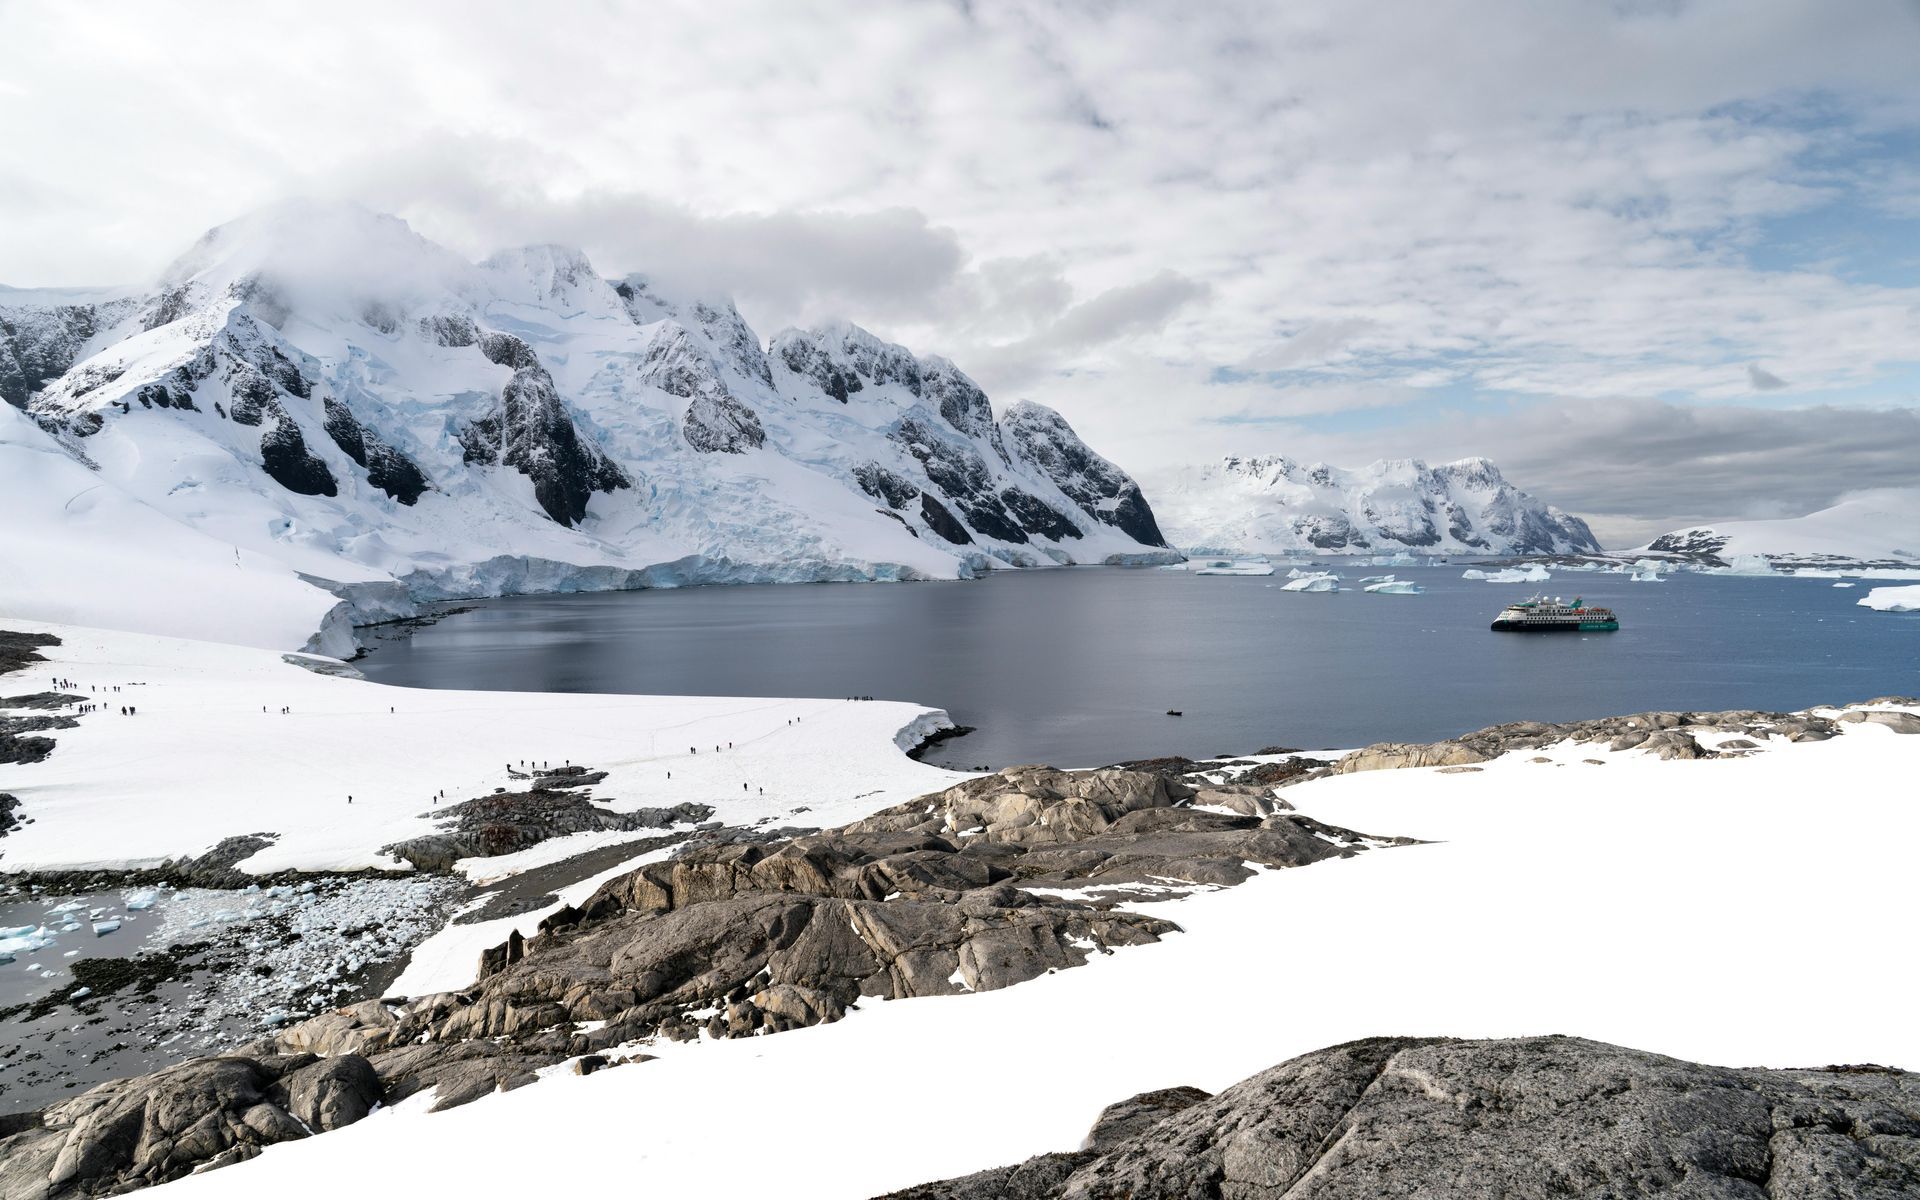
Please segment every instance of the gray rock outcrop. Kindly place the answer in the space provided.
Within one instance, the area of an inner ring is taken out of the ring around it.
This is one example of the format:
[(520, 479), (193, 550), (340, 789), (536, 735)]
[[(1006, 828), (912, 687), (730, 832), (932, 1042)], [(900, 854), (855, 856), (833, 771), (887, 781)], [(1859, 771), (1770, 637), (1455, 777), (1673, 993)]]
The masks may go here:
[[(1826, 740), (1840, 732), (1835, 720), (1803, 713), (1732, 710), (1719, 712), (1651, 712), (1565, 723), (1517, 722), (1489, 727), (1445, 741), (1425, 744), (1383, 743), (1371, 745), (1342, 757), (1333, 768), (1338, 773), (1410, 767), (1449, 767), (1483, 763), (1511, 750), (1531, 750), (1569, 741), (1584, 744), (1605, 742), (1612, 751), (1640, 748), (1662, 759), (1693, 759), (1717, 757), (1719, 753), (1701, 746), (1696, 736), (1733, 734), (1759, 744), (1769, 737), (1781, 737), (1793, 742)], [(1915, 731), (1920, 731), (1920, 718), (1893, 712), (1862, 713), (1856, 709), (1840, 715), (1841, 721), (1876, 720), (1902, 731), (1904, 722), (1911, 722)]]
[(1680, 1196), (1736, 1200), (1776, 1197), (1887, 1198), (1920, 1195), (1920, 1077), (1879, 1067), (1772, 1070), (1709, 1067), (1581, 1039), (1555, 1036), (1491, 1041), (1381, 1037), (1303, 1055), (1175, 1112), (1117, 1142), (891, 1194), (888, 1200), (1249, 1200), (1284, 1197), (1306, 1200), (1587, 1196), (1626, 1197)]

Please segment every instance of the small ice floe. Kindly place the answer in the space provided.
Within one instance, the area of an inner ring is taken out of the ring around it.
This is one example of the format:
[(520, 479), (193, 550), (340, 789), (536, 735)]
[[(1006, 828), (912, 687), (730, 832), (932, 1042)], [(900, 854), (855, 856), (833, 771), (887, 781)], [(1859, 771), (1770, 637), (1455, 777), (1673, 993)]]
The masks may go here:
[(1359, 582), (1364, 586), (1369, 585), (1395, 582), (1395, 576), (1391, 574), (1386, 575), (1362, 577)]
[(96, 920), (92, 924), (92, 930), (96, 936), (102, 936), (116, 931), (121, 928), (122, 923), (119, 919)]
[(1367, 593), (1393, 595), (1415, 595), (1424, 593), (1424, 588), (1410, 581), (1397, 581), (1389, 580), (1364, 587)]
[(61, 915), (77, 911), (86, 907), (84, 902), (77, 900), (72, 900), (47, 909), (48, 915)]
[(124, 897), (124, 903), (127, 910), (132, 911), (144, 911), (152, 908), (157, 902), (159, 897), (157, 890), (148, 889), (127, 893)]
[(1830, 585), (1834, 588), (1854, 588), (1856, 585), (1850, 582), (1837, 582)]
[(70, 993), (68, 997), (71, 1000), (77, 1000), (82, 999), (92, 994), (90, 987), (83, 986)]
[(1331, 573), (1319, 573), (1300, 576), (1282, 586), (1281, 590), (1292, 592), (1309, 592), (1316, 593), (1333, 592), (1338, 590), (1338, 576)]
[(13, 962), (18, 954), (30, 954), (54, 944), (56, 936), (43, 926), (23, 926), (0, 929), (0, 963)]

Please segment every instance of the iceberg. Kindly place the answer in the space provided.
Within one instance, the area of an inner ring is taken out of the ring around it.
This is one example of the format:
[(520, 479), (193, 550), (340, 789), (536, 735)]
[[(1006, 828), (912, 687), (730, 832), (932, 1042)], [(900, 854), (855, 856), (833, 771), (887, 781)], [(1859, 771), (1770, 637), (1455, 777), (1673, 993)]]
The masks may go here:
[(1551, 579), (1551, 575), (1541, 564), (1532, 564), (1525, 568), (1507, 568), (1489, 572), (1471, 567), (1463, 572), (1462, 578), (1496, 583), (1543, 582)]
[(1331, 573), (1320, 573), (1301, 576), (1282, 586), (1280, 590), (1292, 592), (1333, 592), (1338, 590), (1338, 576)]
[(92, 922), (92, 930), (97, 937), (117, 931), (121, 926), (122, 922), (118, 919), (110, 919)]
[(1274, 574), (1274, 566), (1266, 561), (1240, 561), (1212, 560), (1196, 569), (1190, 569), (1190, 573), (1198, 575), (1215, 576), (1221, 575), (1238, 576), (1269, 576)]
[(1395, 576), (1391, 574), (1386, 575), (1364, 577), (1359, 581), (1363, 586), (1368, 585), (1394, 582)]
[(1424, 593), (1424, 588), (1410, 581), (1398, 581), (1388, 580), (1367, 586), (1363, 589), (1368, 593), (1395, 595), (1412, 595)]
[(158, 899), (158, 891), (153, 889), (146, 889), (127, 893), (124, 898), (125, 907), (130, 911), (144, 911), (152, 908)]
[(1920, 585), (1892, 587), (1877, 587), (1870, 589), (1867, 595), (1855, 602), (1860, 606), (1878, 611), (1895, 613), (1920, 612)]

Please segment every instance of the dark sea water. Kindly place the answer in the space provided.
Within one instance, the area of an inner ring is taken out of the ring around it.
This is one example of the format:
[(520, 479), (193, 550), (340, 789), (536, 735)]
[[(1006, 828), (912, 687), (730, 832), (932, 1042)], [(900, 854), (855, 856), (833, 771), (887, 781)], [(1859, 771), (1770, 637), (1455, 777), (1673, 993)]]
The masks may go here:
[[(381, 683), (443, 688), (834, 697), (862, 694), (939, 706), (978, 732), (936, 747), (929, 760), (959, 766), (1044, 762), (1076, 767), (1165, 754), (1204, 756), (1280, 744), (1310, 749), (1390, 740), (1433, 740), (1510, 719), (1568, 720), (1652, 709), (1796, 708), (1920, 690), (1920, 615), (1880, 614), (1855, 605), (1870, 584), (1840, 589), (1831, 580), (1677, 575), (1660, 584), (1633, 583), (1624, 575), (1556, 571), (1549, 584), (1496, 584), (1463, 579), (1458, 564), (1402, 569), (1336, 564), (1348, 592), (1284, 593), (1285, 577), (1207, 577), (1151, 569), (1087, 568), (1001, 573), (973, 582), (719, 587), (500, 599), (380, 642), (359, 667)], [(1615, 607), (1623, 628), (1608, 634), (1493, 634), (1487, 626), (1500, 607), (1540, 589)], [(1391, 573), (1427, 587), (1422, 596), (1364, 594), (1359, 577)]]

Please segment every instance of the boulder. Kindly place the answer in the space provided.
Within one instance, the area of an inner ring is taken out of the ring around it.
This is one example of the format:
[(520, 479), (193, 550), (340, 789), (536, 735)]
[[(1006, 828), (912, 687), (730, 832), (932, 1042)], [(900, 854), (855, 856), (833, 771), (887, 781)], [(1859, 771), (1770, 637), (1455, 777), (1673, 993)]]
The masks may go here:
[(1709, 1067), (1576, 1038), (1554, 1036), (1486, 1041), (1382, 1037), (1321, 1050), (1287, 1062), (1103, 1145), (892, 1194), (897, 1200), (972, 1200), (993, 1195), (1040, 1200), (1310, 1197), (1314, 1200), (1369, 1200), (1387, 1195), (1438, 1198), (1666, 1195), (1751, 1200), (1766, 1196), (1889, 1197), (1920, 1193), (1920, 1077), (1873, 1066), (1794, 1071)]

